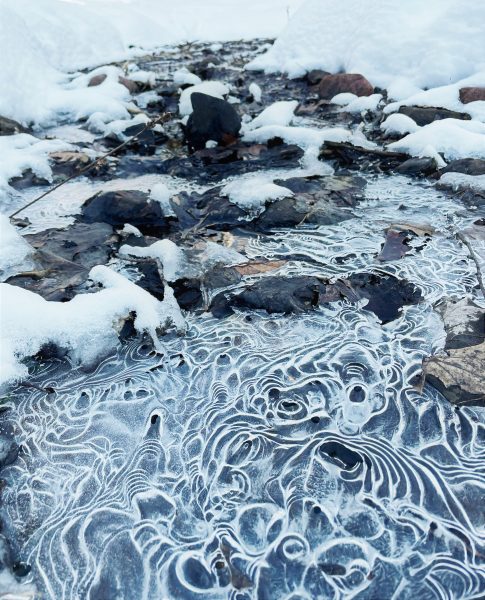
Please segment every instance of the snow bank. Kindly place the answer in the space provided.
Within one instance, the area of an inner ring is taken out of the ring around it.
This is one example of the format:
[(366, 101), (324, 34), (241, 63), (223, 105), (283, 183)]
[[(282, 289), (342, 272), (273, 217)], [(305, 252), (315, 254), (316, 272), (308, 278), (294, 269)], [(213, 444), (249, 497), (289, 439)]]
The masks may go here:
[(97, 266), (91, 270), (89, 278), (105, 287), (97, 292), (78, 295), (68, 302), (64, 303), (47, 301), (35, 293), (4, 283), (0, 284), (0, 292), (2, 299), (2, 323), (0, 345), (1, 350), (0, 371), (0, 385), (27, 376), (27, 367), (21, 363), (24, 358), (35, 355), (45, 345), (51, 342), (66, 350), (74, 363), (90, 365), (113, 349), (118, 342), (118, 333), (123, 323), (132, 313), (137, 313), (133, 324), (138, 332), (147, 332), (158, 348), (157, 330), (173, 326), (182, 331), (185, 325), (171, 287), (165, 286), (164, 301), (158, 301), (147, 292), (105, 266)]
[(436, 158), (436, 152), (443, 153), (446, 159), (451, 160), (462, 158), (485, 158), (485, 124), (474, 121), (464, 121), (456, 119), (443, 119), (431, 123), (422, 127), (399, 140), (388, 145), (388, 149), (408, 153), (414, 156), (432, 156)]
[(485, 3), (474, 0), (407, 0), (403, 3), (392, 0), (339, 0), (306, 0), (269, 51), (252, 62), (250, 68), (272, 72), (283, 71), (294, 77), (302, 75), (309, 70), (319, 68), (334, 72), (363, 73), (374, 85), (387, 88), (394, 83), (394, 91), (410, 95), (412, 89), (445, 85), (459, 80), (485, 69), (485, 37), (482, 32), (485, 19)]
[[(70, 82), (64, 73), (123, 59), (140, 52), (140, 47), (148, 48), (194, 40), (222, 40), (274, 36), (287, 24), (290, 12), (300, 4), (301, 0), (252, 0), (242, 3), (237, 0), (211, 1), (186, 0), (182, 3), (175, 3), (171, 0), (126, 0), (120, 3), (107, 0), (78, 0), (74, 1), (52, 0), (0, 0), (0, 85), (2, 92), (0, 99), (0, 114), (25, 123), (33, 122), (45, 125), (54, 122), (56, 110), (64, 110), (71, 114), (76, 110), (70, 103), (75, 102), (77, 96), (65, 93), (65, 86)], [(91, 103), (101, 90), (92, 89), (85, 98)], [(82, 106), (81, 100), (76, 109)]]

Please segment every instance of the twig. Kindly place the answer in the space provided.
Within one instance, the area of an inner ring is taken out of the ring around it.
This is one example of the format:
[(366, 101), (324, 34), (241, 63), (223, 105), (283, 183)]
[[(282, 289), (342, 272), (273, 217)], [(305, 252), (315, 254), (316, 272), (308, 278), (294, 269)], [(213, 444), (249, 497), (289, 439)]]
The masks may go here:
[(125, 141), (115, 148), (99, 157), (95, 160), (50, 189), (39, 196), (10, 215), (9, 214), (9, 219), (11, 219), (20, 213), (45, 197), (73, 179), (88, 171), (95, 166), (108, 157), (111, 156), (140, 136), (146, 131), (153, 128), (157, 125), (167, 121), (171, 117), (171, 113), (164, 113), (161, 116), (147, 122), (144, 128), (136, 134)]

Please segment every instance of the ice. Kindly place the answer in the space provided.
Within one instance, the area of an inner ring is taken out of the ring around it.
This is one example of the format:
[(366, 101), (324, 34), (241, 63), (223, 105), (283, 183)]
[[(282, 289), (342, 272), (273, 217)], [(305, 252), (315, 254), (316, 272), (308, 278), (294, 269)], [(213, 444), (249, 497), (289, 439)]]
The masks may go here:
[(438, 153), (443, 153), (447, 160), (463, 158), (485, 158), (485, 124), (474, 121), (465, 121), (447, 118), (430, 123), (409, 134), (400, 140), (389, 144), (388, 149), (397, 151), (406, 152), (413, 156), (434, 156)]
[(248, 124), (244, 127), (248, 130), (266, 126), (288, 126), (292, 121), (294, 116), (294, 112), (298, 104), (298, 101), (276, 101), (265, 109)]
[(36, 355), (47, 343), (52, 343), (68, 352), (70, 358), (74, 363), (90, 366), (117, 346), (119, 332), (124, 322), (135, 312), (134, 327), (139, 333), (148, 332), (156, 346), (160, 347), (157, 331), (172, 326), (182, 331), (185, 322), (170, 287), (165, 285), (164, 301), (160, 301), (138, 286), (106, 266), (96, 266), (90, 272), (90, 280), (103, 286), (100, 291), (78, 295), (68, 302), (49, 302), (33, 292), (4, 283), (0, 284), (2, 300), (2, 312), (0, 378), (1, 384), (25, 377), (29, 371), (21, 361), (27, 357)]
[(200, 84), (191, 86), (191, 87), (184, 89), (181, 95), (179, 103), (179, 111), (182, 116), (187, 116), (191, 114), (193, 110), (191, 100), (190, 98), (192, 93), (197, 92), (223, 99), (229, 92), (229, 88), (223, 83), (216, 81), (207, 81)]
[(222, 191), (229, 199), (234, 204), (251, 214), (259, 214), (264, 210), (266, 203), (286, 197), (293, 196), (293, 192), (287, 188), (267, 181), (267, 177), (261, 176), (254, 176), (250, 177), (236, 179), (225, 185)]

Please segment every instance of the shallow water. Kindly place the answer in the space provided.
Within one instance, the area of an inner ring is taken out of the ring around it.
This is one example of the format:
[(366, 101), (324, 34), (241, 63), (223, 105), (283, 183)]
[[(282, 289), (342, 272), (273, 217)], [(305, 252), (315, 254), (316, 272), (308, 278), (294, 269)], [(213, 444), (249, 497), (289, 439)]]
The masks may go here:
[[(33, 567), (27, 579), (35, 581), (43, 598), (62, 599), (291, 599), (335, 598), (402, 599), (479, 599), (485, 588), (483, 491), (485, 484), (485, 410), (477, 408), (456, 409), (432, 388), (414, 389), (423, 358), (441, 349), (444, 328), (431, 305), (443, 297), (473, 296), (476, 283), (475, 265), (452, 234), (455, 227), (466, 225), (470, 218), (457, 216), (462, 207), (429, 187), (401, 178), (382, 177), (369, 182), (366, 201), (355, 212), (357, 217), (336, 226), (277, 231), (272, 238), (253, 239), (246, 251), (250, 257), (299, 256), (284, 267), (288, 273), (313, 273), (330, 277), (363, 270), (390, 273), (419, 285), (425, 299), (421, 304), (404, 308), (401, 318), (384, 326), (364, 307), (340, 302), (304, 315), (287, 317), (240, 312), (225, 320), (190, 315), (188, 336), (163, 338), (164, 355), (153, 354), (149, 343), (127, 342), (90, 374), (60, 362), (34, 366), (33, 384), (57, 389), (54, 394), (24, 387), (13, 393), (2, 419), (15, 424), (22, 451), (16, 463), (1, 473), (7, 482), (1, 515), (20, 559)], [(391, 224), (431, 225), (437, 231), (429, 238), (418, 238), (411, 253), (389, 264), (377, 261), (387, 227)]]

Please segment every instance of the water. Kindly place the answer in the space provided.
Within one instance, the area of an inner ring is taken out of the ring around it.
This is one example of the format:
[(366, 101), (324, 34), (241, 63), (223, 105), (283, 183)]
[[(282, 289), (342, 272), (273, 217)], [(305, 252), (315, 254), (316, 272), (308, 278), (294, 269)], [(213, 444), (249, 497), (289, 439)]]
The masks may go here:
[[(163, 338), (164, 354), (156, 355), (147, 340), (124, 343), (91, 374), (59, 361), (33, 366), (32, 384), (56, 389), (55, 393), (19, 387), (7, 401), (11, 409), (0, 417), (14, 424), (22, 451), (16, 463), (1, 472), (6, 481), (1, 515), (19, 558), (33, 567), (26, 581), (35, 581), (42, 598), (107, 600), (116, 599), (298, 600), (320, 598), (456, 600), (482, 597), (485, 589), (485, 543), (483, 497), (485, 482), (485, 410), (478, 408), (455, 408), (431, 387), (414, 388), (423, 358), (440, 350), (444, 337), (443, 327), (431, 304), (445, 297), (475, 297), (476, 267), (452, 231), (470, 222), (470, 216), (460, 216), (461, 207), (429, 187), (400, 178), (382, 177), (371, 181), (355, 218), (333, 227), (306, 227), (252, 240), (247, 249), (249, 257), (299, 257), (287, 263), (283, 272), (341, 276), (357, 271), (388, 273), (413, 282), (422, 290), (424, 302), (404, 308), (400, 318), (384, 326), (363, 307), (342, 301), (303, 315), (283, 317), (243, 311), (221, 321), (208, 316), (189, 316), (187, 336)], [(414, 239), (412, 252), (391, 264), (377, 261), (388, 225), (404, 223), (435, 229), (431, 236)]]

